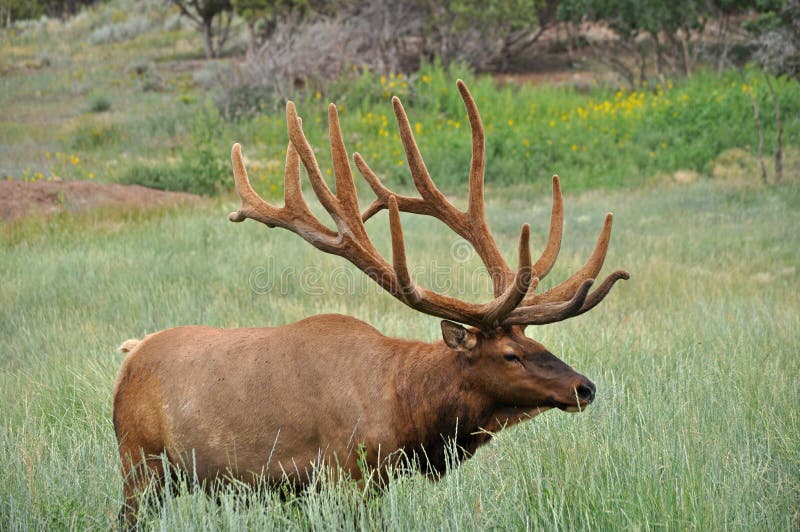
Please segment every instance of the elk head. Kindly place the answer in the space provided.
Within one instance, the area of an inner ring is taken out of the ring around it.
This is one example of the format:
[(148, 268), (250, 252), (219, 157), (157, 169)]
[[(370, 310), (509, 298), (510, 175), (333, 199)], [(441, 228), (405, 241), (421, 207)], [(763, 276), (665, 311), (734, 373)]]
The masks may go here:
[[(590, 294), (590, 289), (602, 267), (609, 244), (612, 216), (608, 213), (594, 250), (587, 262), (565, 281), (542, 293), (536, 293), (538, 282), (550, 272), (559, 252), (563, 230), (563, 202), (558, 176), (552, 178), (553, 201), (548, 241), (541, 255), (534, 263), (530, 257), (530, 225), (523, 225), (519, 240), (518, 265), (514, 270), (503, 257), (489, 229), (484, 210), (485, 135), (477, 107), (466, 85), (460, 79), (457, 84), (468, 113), (472, 138), (472, 156), (469, 173), (469, 197), (467, 210), (461, 211), (448, 201), (431, 179), (415, 141), (407, 115), (398, 97), (392, 101), (412, 179), (421, 197), (403, 196), (388, 189), (357, 152), (353, 161), (377, 197), (362, 213), (360, 207), (335, 105), (329, 105), (329, 133), (335, 180), (335, 194), (326, 184), (312, 148), (302, 130), (302, 123), (291, 100), (286, 107), (289, 141), (286, 157), (284, 207), (274, 207), (258, 196), (249, 183), (238, 143), (233, 145), (232, 158), (236, 187), (242, 202), (240, 209), (228, 215), (231, 221), (240, 222), (248, 218), (294, 232), (320, 250), (346, 258), (394, 297), (418, 312), (441, 318), (444, 343), (454, 352), (466, 378), (500, 405), (526, 410), (551, 407), (577, 411), (593, 401), (596, 386), (523, 333), (525, 326), (554, 323), (589, 311), (607, 295), (616, 281), (629, 278), (627, 271), (614, 271)], [(471, 303), (418, 286), (412, 279), (408, 269), (400, 211), (435, 217), (472, 245), (492, 278), (494, 297), (489, 303)], [(392, 261), (387, 261), (375, 248), (363, 224), (382, 209), (388, 209), (392, 244)], [(301, 160), (316, 196), (336, 224), (336, 231), (325, 226), (312, 213), (302, 195), (299, 170)]]
[(525, 336), (522, 327), (499, 328), (493, 331), (470, 330), (452, 322), (445, 320), (441, 323), (444, 342), (455, 351), (467, 379), (477, 388), (494, 399), (498, 404), (526, 411), (554, 407), (571, 412), (581, 411), (593, 401), (596, 389), (594, 384), (551, 353), (541, 344)]

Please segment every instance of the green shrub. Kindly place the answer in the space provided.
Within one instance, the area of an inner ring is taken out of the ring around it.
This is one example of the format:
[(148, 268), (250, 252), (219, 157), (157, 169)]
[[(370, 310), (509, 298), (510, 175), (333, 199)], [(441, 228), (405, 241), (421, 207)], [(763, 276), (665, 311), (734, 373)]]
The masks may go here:
[(160, 91), (163, 87), (163, 81), (153, 61), (137, 60), (128, 64), (125, 69), (125, 74), (135, 81), (142, 91)]
[(273, 88), (269, 86), (254, 85), (252, 86), (236, 86), (220, 92), (216, 99), (216, 103), (222, 115), (229, 120), (239, 120), (255, 117), (266, 109), (273, 110), (278, 107), (278, 97)]
[(92, 123), (88, 123), (80, 126), (72, 133), (71, 148), (75, 150), (93, 150), (117, 144), (124, 138), (124, 132), (120, 127), (112, 124)]
[(110, 110), (112, 104), (110, 99), (106, 95), (100, 94), (99, 95), (95, 95), (90, 98), (88, 108), (89, 112), (97, 113), (104, 112)]
[(136, 165), (127, 170), (119, 180), (125, 184), (134, 184), (162, 190), (195, 192), (201, 194), (214, 192), (214, 190), (205, 190), (195, 181), (190, 167), (183, 165), (174, 166), (166, 165), (158, 166)]

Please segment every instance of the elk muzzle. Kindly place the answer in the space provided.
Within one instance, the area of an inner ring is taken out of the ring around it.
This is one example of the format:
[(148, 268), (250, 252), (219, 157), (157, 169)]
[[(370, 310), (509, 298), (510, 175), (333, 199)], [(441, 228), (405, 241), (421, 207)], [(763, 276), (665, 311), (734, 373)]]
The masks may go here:
[(569, 389), (572, 396), (570, 402), (564, 402), (556, 401), (555, 406), (560, 409), (567, 412), (581, 412), (593, 402), (596, 394), (596, 387), (594, 383), (586, 377), (580, 375), (570, 383)]

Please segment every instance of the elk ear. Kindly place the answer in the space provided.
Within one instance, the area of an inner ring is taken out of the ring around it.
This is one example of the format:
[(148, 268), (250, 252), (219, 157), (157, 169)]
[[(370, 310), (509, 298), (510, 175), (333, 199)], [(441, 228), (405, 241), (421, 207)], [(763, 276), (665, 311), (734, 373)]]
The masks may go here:
[(471, 350), (477, 345), (477, 338), (475, 334), (462, 326), (453, 322), (446, 320), (441, 320), (442, 335), (446, 345), (454, 349)]

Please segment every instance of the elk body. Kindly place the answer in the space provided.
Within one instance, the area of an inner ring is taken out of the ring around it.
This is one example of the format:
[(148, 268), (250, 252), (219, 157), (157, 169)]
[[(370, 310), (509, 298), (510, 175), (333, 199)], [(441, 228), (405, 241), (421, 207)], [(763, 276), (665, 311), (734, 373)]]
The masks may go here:
[[(277, 208), (263, 201), (250, 186), (238, 143), (232, 149), (234, 176), (242, 206), (228, 217), (236, 223), (249, 218), (269, 226), (290, 229), (321, 251), (345, 257), (393, 296), (421, 313), (442, 318), (442, 341), (431, 343), (389, 338), (354, 317), (324, 314), (279, 327), (225, 329), (197, 326), (177, 327), (124, 343), (120, 350), (127, 353), (114, 387), (114, 425), (122, 461), (125, 503), (121, 516), (133, 523), (139, 498), (147, 486), (164, 483), (162, 457), (204, 482), (230, 478), (253, 484), (264, 478), (271, 483), (308, 484), (316, 467), (326, 464), (359, 480), (364, 464), (384, 473), (403, 456), (412, 457), (422, 472), (435, 477), (445, 469), (446, 449), (453, 447), (466, 458), (501, 428), (529, 419), (553, 407), (576, 412), (592, 403), (596, 386), (523, 333), (525, 326), (560, 321), (590, 310), (604, 298), (617, 280), (629, 278), (625, 271), (612, 272), (592, 293), (590, 289), (604, 262), (611, 230), (611, 214), (607, 217), (594, 251), (584, 266), (562, 283), (537, 295), (537, 283), (551, 270), (559, 251), (563, 226), (563, 205), (558, 177), (553, 177), (553, 206), (548, 241), (539, 260), (531, 261), (528, 224), (521, 229), (517, 269), (504, 260), (487, 224), (483, 205), (484, 131), (474, 100), (461, 80), (457, 84), (469, 116), (473, 150), (469, 176), (469, 201), (467, 211), (457, 210), (434, 185), (423, 162), (401, 103), (393, 100), (401, 138), (419, 198), (397, 195), (385, 187), (359, 154), (354, 155), (355, 164), (378, 198), (361, 212), (335, 106), (329, 106), (330, 139), (336, 186), (334, 193), (325, 182), (292, 102), (286, 105), (290, 141), (286, 152), (285, 207)], [(495, 299), (485, 304), (470, 303), (417, 286), (409, 275), (399, 212), (433, 216), (473, 245), (492, 278)], [(393, 257), (388, 262), (373, 246), (363, 224), (384, 208), (389, 210)], [(335, 232), (313, 216), (300, 191), (300, 162), (306, 170), (314, 192), (335, 223)]]

